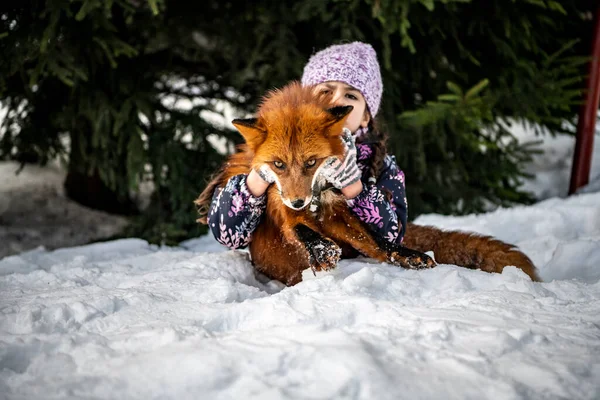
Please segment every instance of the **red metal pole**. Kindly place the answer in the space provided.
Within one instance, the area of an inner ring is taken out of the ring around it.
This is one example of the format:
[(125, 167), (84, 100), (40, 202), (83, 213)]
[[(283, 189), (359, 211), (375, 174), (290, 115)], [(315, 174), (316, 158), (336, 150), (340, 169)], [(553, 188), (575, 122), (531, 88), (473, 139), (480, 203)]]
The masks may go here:
[(586, 84), (585, 101), (580, 110), (578, 123), (575, 149), (573, 161), (569, 191), (569, 195), (575, 193), (580, 187), (584, 186), (589, 182), (593, 145), (595, 125), (600, 99), (600, 5), (595, 14), (594, 34), (592, 48), (592, 59), (589, 65), (589, 73)]

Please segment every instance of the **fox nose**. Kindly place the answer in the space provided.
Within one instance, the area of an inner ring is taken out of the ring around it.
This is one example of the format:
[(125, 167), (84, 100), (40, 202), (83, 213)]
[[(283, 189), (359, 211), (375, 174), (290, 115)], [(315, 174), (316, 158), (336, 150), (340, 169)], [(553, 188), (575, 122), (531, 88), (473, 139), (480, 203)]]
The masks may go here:
[(291, 203), (294, 208), (302, 208), (304, 205), (304, 199), (296, 199), (291, 202)]

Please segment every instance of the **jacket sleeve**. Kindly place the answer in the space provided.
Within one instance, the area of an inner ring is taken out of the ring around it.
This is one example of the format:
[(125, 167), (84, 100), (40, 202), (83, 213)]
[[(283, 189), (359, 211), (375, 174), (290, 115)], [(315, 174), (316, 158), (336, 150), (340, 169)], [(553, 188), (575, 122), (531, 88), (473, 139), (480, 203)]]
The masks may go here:
[(384, 238), (390, 242), (398, 244), (402, 243), (406, 229), (407, 219), (407, 202), (405, 188), (405, 175), (396, 164), (395, 157), (387, 155), (384, 161), (384, 166), (374, 184), (371, 180), (366, 183), (363, 179), (363, 191), (353, 199), (347, 200), (348, 205), (354, 214), (371, 228), (374, 233)]
[(266, 193), (259, 197), (256, 197), (249, 192), (246, 182), (247, 174), (240, 174), (230, 178), (224, 187), (216, 189), (212, 199), (211, 205), (208, 216), (208, 225), (217, 241), (231, 249), (245, 248), (250, 243), (252, 235), (261, 220), (263, 214), (266, 209)]

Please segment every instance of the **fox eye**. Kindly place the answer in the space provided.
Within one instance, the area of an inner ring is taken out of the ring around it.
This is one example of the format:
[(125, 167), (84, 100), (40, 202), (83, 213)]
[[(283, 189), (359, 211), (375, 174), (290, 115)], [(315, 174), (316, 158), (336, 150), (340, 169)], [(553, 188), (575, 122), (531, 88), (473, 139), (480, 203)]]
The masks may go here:
[(316, 164), (316, 160), (314, 159), (310, 159), (312, 160), (309, 160), (305, 163), (306, 167), (312, 167)]
[(276, 168), (281, 169), (285, 168), (284, 167), (284, 166), (283, 162), (279, 161), (274, 161), (273, 164), (274, 164)]

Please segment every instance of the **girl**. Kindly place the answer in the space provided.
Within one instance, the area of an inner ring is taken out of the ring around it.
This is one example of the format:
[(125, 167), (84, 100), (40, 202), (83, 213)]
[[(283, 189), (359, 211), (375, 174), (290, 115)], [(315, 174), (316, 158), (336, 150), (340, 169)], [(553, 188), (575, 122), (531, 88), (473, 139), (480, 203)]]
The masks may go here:
[[(358, 41), (348, 44), (334, 45), (316, 53), (309, 60), (304, 69), (301, 81), (303, 85), (316, 85), (315, 90), (331, 97), (331, 102), (336, 105), (352, 105), (353, 109), (346, 119), (345, 127), (353, 134), (346, 138), (347, 151), (344, 160), (326, 164), (320, 171), (324, 178), (343, 193), (350, 209), (361, 220), (377, 235), (397, 244), (402, 242), (405, 232), (407, 220), (407, 206), (404, 174), (397, 165), (394, 157), (386, 154), (386, 135), (377, 129), (374, 120), (379, 108), (383, 89), (380, 69), (375, 50), (369, 45)], [(248, 245), (266, 207), (266, 190), (273, 181), (272, 172), (268, 168), (232, 177), (224, 187), (215, 189), (208, 215), (208, 224), (215, 238), (221, 243), (232, 249), (243, 248)]]

